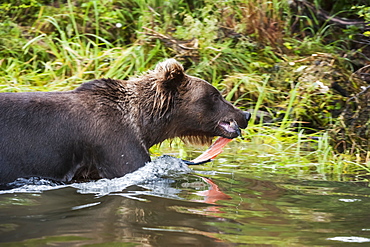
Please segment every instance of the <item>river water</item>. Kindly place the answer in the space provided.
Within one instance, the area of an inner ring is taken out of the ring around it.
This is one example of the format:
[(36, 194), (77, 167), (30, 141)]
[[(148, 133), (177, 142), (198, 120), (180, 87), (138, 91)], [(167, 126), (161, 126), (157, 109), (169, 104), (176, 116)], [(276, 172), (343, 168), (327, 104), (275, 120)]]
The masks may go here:
[(162, 156), (136, 172), (117, 179), (67, 185), (62, 185), (43, 180), (27, 180), (19, 181), (20, 187), (0, 191), (0, 246), (161, 246), (297, 246), (370, 246), (370, 188), (364, 183), (339, 180), (340, 175), (326, 177), (316, 174), (286, 174), (269, 169), (256, 170), (247, 168), (257, 164), (248, 163), (248, 159), (229, 159), (222, 156), (210, 164), (188, 167), (176, 158)]

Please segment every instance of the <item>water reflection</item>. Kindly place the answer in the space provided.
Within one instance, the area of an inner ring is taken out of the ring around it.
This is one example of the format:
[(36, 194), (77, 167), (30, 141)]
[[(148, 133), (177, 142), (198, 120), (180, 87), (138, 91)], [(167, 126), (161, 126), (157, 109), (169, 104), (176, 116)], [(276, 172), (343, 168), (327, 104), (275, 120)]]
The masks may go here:
[[(74, 188), (65, 188), (51, 191), (47, 191), (42, 194), (9, 194), (1, 196), (1, 232), (0, 236), (1, 242), (25, 241), (29, 243), (37, 241), (32, 239), (39, 239), (40, 244), (44, 240), (49, 244), (56, 240), (55, 236), (60, 236), (59, 241), (73, 243), (104, 243), (127, 242), (146, 244), (150, 246), (174, 246), (178, 245), (193, 246), (223, 246), (222, 241), (218, 240), (214, 233), (219, 233), (218, 228), (204, 223), (209, 222), (226, 221), (219, 217), (209, 217), (199, 214), (195, 214), (191, 211), (207, 207), (204, 203), (189, 202), (147, 195), (140, 195), (141, 200), (134, 200), (119, 196), (106, 196), (97, 198), (92, 195), (79, 195)], [(126, 189), (123, 193), (138, 193), (142, 191), (141, 187), (133, 186)], [(188, 211), (178, 210), (182, 208), (193, 209)], [(18, 206), (17, 201), (22, 202)]]
[(165, 177), (148, 180), (142, 180), (136, 184), (117, 185), (117, 181), (104, 181), (100, 184), (116, 185), (115, 189), (105, 194), (95, 188), (99, 183), (92, 185), (93, 190), (88, 190), (88, 184), (59, 187), (39, 193), (32, 191), (25, 193), (16, 192), (0, 195), (0, 246), (9, 246), (32, 245), (37, 246), (54, 245), (77, 246), (104, 244), (110, 246), (116, 245), (145, 246), (238, 246), (242, 245), (285, 246), (349, 246), (348, 244), (366, 244), (370, 237), (370, 219), (368, 215), (370, 189), (362, 184), (319, 180), (315, 177), (293, 178), (277, 174), (249, 173), (241, 170), (233, 172), (218, 172), (208, 175), (199, 167), (195, 167), (197, 174), (187, 172), (172, 177), (170, 171)]

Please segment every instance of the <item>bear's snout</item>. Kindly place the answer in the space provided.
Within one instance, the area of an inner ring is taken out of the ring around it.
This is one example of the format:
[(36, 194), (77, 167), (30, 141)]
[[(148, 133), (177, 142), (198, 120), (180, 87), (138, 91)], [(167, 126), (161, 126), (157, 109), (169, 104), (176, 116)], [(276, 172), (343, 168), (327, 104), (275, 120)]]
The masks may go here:
[(238, 124), (241, 129), (245, 129), (248, 125), (248, 123), (251, 117), (251, 114), (250, 113), (246, 111), (242, 111), (242, 118), (241, 118), (239, 122), (238, 120)]
[(241, 130), (239, 129), (244, 129), (248, 126), (248, 122), (251, 118), (251, 114), (250, 113), (246, 111), (242, 111), (236, 108), (235, 107), (236, 111), (235, 110), (234, 113), (233, 117), (227, 120), (219, 121), (217, 125), (217, 130), (219, 131), (217, 135), (227, 138), (231, 139), (236, 137), (241, 136)]
[(247, 111), (243, 111), (243, 113), (247, 122), (249, 122), (250, 118), (251, 118), (251, 114), (248, 112)]

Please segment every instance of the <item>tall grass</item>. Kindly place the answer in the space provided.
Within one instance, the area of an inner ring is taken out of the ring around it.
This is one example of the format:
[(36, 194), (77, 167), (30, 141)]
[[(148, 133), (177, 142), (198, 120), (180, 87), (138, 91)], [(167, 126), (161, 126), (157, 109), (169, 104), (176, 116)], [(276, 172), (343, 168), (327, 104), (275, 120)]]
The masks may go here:
[[(348, 164), (346, 159), (333, 153), (331, 149), (325, 133), (320, 132), (312, 134), (300, 125), (293, 125), (306, 117), (307, 110), (315, 99), (310, 91), (301, 88), (300, 84), (296, 84), (292, 69), (287, 65), (290, 60), (318, 51), (333, 51), (333, 46), (325, 47), (322, 43), (328, 32), (328, 25), (323, 25), (317, 32), (313, 28), (315, 21), (309, 26), (301, 27), (306, 31), (315, 32), (313, 36), (298, 40), (286, 35), (290, 33), (289, 25), (292, 15), (287, 1), (248, 0), (226, 1), (192, 1), (126, 0), (78, 1), (69, 0), (58, 2), (59, 6), (38, 4), (32, 7), (30, 19), (19, 17), (27, 12), (16, 8), (15, 3), (10, 11), (0, 12), (0, 61), (0, 91), (32, 91), (71, 90), (87, 80), (104, 77), (123, 79), (139, 74), (154, 67), (157, 62), (170, 57), (175, 57), (184, 64), (187, 73), (204, 78), (222, 91), (226, 98), (241, 108), (251, 110), (252, 116), (250, 127), (245, 131), (246, 139), (260, 149), (245, 151), (244, 155), (255, 152), (273, 153), (280, 164), (289, 164), (296, 163), (309, 164), (316, 163), (321, 172), (332, 170), (331, 166), (342, 169)], [(172, 145), (183, 151), (180, 156), (186, 157), (188, 153), (181, 143)], [(307, 144), (314, 146), (314, 150), (306, 151)], [(149, 29), (163, 36), (150, 34)], [(0, 11), (5, 9), (4, 5), (0, 5)], [(272, 119), (267, 125), (266, 118)], [(181, 46), (190, 48), (181, 50)]]

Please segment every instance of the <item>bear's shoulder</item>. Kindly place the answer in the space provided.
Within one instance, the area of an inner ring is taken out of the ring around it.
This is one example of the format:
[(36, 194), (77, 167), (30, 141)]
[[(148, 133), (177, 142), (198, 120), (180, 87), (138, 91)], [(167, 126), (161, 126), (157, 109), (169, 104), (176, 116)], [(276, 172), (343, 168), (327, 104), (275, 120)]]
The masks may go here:
[(108, 88), (112, 89), (123, 86), (122, 85), (122, 81), (117, 80), (109, 78), (104, 78), (100, 79), (97, 79), (86, 82), (85, 82), (78, 87), (74, 90), (75, 92), (90, 91), (94, 91), (104, 89), (108, 89)]

